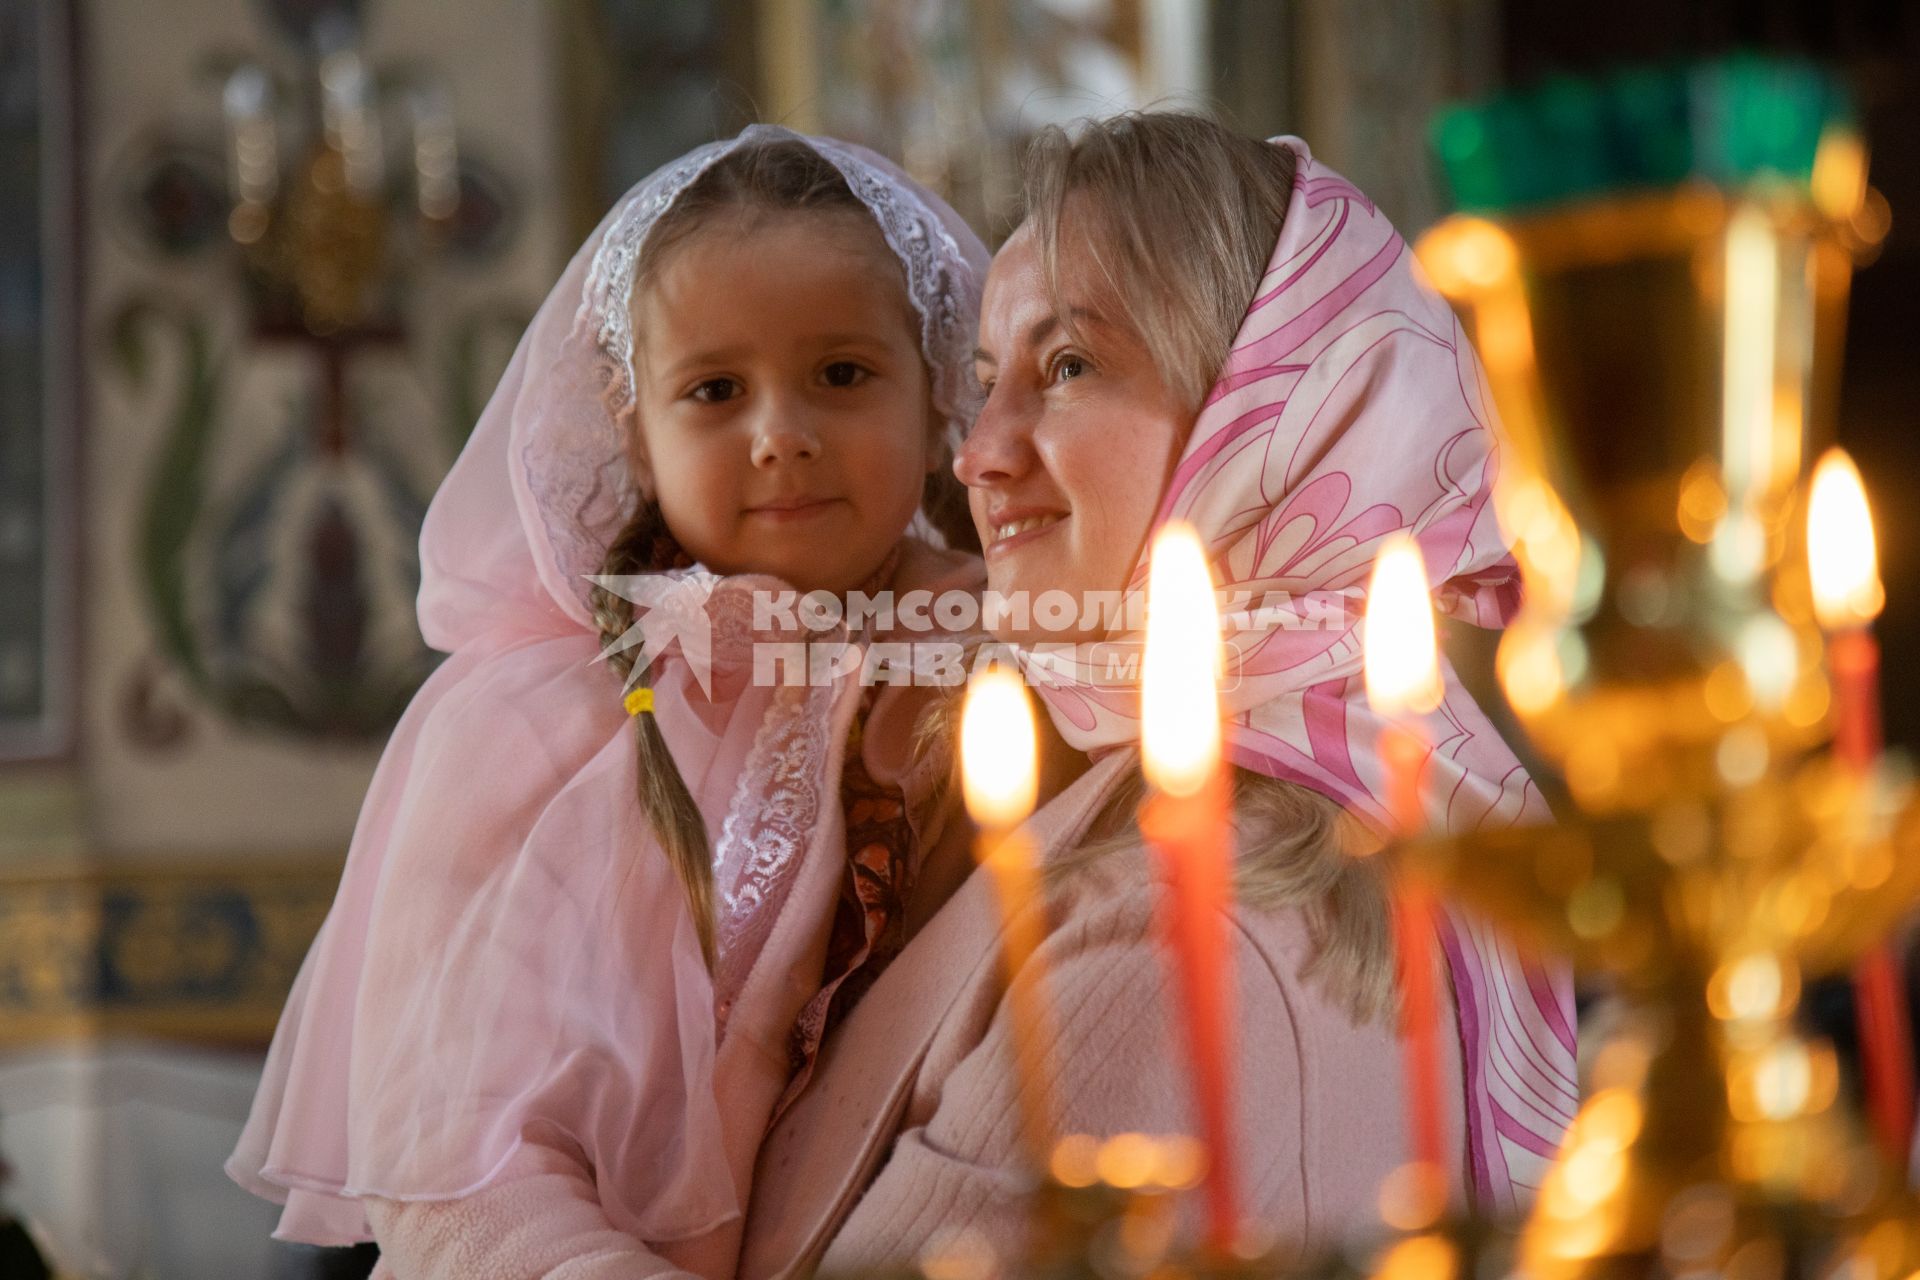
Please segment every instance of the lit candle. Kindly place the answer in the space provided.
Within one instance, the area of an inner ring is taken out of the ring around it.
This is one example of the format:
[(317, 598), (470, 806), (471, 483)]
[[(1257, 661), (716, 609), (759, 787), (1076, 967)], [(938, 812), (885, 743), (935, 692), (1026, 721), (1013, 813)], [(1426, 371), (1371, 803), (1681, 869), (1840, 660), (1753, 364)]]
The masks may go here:
[(966, 807), (977, 828), (976, 857), (992, 876), (1003, 917), (1004, 961), (1008, 979), (1023, 1137), (1035, 1170), (1045, 1170), (1050, 1157), (1052, 1118), (1045, 1058), (1051, 1035), (1038, 949), (1043, 936), (1043, 910), (1032, 843), (1021, 827), (1033, 808), (1037, 791), (1036, 740), (1032, 712), (1019, 675), (997, 664), (973, 678), (966, 697), (961, 726), (962, 783)]
[(1141, 813), (1142, 833), (1160, 858), (1168, 890), (1165, 919), (1188, 1040), (1195, 1104), (1205, 1151), (1209, 1241), (1220, 1250), (1232, 1249), (1239, 1235), (1237, 1177), (1232, 1124), (1234, 1079), (1230, 1033), (1235, 978), (1230, 963), (1228, 925), (1233, 854), (1229, 816), (1230, 788), (1222, 766), (1218, 682), (1223, 662), (1216, 602), (1203, 548), (1192, 527), (1177, 523), (1166, 526), (1154, 541), (1149, 565), (1145, 651), (1142, 664), (1143, 768), (1155, 791)]
[(1842, 764), (1863, 771), (1874, 766), (1880, 752), (1877, 676), (1879, 656), (1870, 628), (1885, 600), (1877, 569), (1875, 537), (1869, 508), (1858, 471), (1844, 451), (1834, 447), (1821, 458), (1813, 475), (1808, 516), (1808, 551), (1816, 617), (1829, 636), (1828, 655), (1834, 687), (1835, 751)]
[(263, 68), (246, 63), (229, 74), (223, 88), (222, 100), (228, 138), (228, 173), (230, 194), (235, 206), (229, 217), (230, 232), (240, 244), (253, 244), (264, 234), (269, 215), (268, 208), (276, 193), (279, 171), (271, 82)]
[[(1879, 653), (1869, 627), (1885, 601), (1877, 569), (1875, 539), (1869, 507), (1858, 471), (1844, 451), (1834, 447), (1821, 458), (1813, 475), (1808, 514), (1808, 553), (1816, 616), (1828, 636), (1827, 655), (1833, 690), (1835, 756), (1843, 768), (1865, 775), (1874, 769), (1881, 751), (1878, 682)], [(1856, 1007), (1870, 1115), (1885, 1154), (1905, 1166), (1914, 1120), (1912, 1047), (1903, 986), (1892, 948), (1882, 941), (1865, 952), (1854, 975)]]
[(372, 76), (358, 50), (347, 46), (324, 56), (320, 68), (323, 126), (329, 146), (340, 152), (348, 185), (356, 195), (364, 199), (377, 198), (381, 190), (385, 158)]
[(444, 222), (457, 211), (459, 200), (458, 150), (449, 93), (441, 83), (433, 82), (419, 86), (409, 95), (408, 104), (411, 119), (417, 207), (422, 217), (429, 222)]
[[(1427, 577), (1418, 544), (1404, 532), (1385, 540), (1375, 560), (1362, 630), (1365, 682), (1369, 704), (1385, 721), (1380, 742), (1391, 822), (1399, 835), (1411, 838), (1426, 829), (1420, 778), (1430, 749), (1416, 721), (1398, 723), (1398, 718), (1437, 710), (1443, 696)], [(1431, 897), (1422, 886), (1404, 880), (1396, 887), (1393, 922), (1402, 997), (1402, 1031), (1409, 1127), (1418, 1199), (1412, 1219), (1436, 1220), (1445, 1202), (1446, 1188), (1432, 912)]]

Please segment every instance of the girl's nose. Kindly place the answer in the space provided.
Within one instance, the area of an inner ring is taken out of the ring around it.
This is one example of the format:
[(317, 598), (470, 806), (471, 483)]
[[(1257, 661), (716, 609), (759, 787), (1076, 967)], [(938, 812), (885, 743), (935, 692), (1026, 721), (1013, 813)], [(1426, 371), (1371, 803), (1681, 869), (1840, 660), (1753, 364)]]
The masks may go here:
[(822, 450), (819, 435), (804, 409), (790, 405), (772, 405), (756, 426), (752, 456), (754, 465), (759, 467), (816, 459)]
[(954, 459), (953, 468), (955, 476), (968, 487), (988, 487), (1015, 477), (1024, 471), (1031, 457), (1032, 416), (1025, 413), (996, 387), (996, 394), (990, 394)]

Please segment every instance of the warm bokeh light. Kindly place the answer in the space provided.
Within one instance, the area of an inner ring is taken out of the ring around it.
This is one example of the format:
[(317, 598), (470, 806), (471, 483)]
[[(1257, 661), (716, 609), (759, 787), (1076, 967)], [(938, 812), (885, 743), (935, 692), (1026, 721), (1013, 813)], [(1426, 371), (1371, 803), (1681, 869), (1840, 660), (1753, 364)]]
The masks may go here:
[(1151, 1181), (1158, 1162), (1156, 1143), (1147, 1134), (1123, 1133), (1107, 1140), (1099, 1149), (1095, 1158), (1095, 1167), (1101, 1181), (1111, 1186), (1126, 1189), (1141, 1187)]
[(1724, 303), (1722, 480), (1733, 506), (1739, 507), (1770, 493), (1782, 478), (1775, 474), (1773, 414), (1775, 407), (1776, 357), (1780, 273), (1778, 236), (1769, 213), (1757, 205), (1744, 205), (1731, 214), (1726, 234)]
[(1509, 628), (1502, 638), (1496, 656), (1496, 674), (1509, 701), (1518, 713), (1529, 716), (1543, 713), (1555, 705), (1565, 692), (1566, 681), (1552, 629), (1522, 622)]
[(1222, 747), (1217, 686), (1223, 658), (1213, 584), (1199, 536), (1189, 525), (1177, 522), (1167, 525), (1154, 539), (1149, 568), (1145, 651), (1142, 663), (1143, 766), (1148, 779), (1157, 789), (1177, 796), (1198, 793), (1216, 768)]
[(1816, 615), (1822, 627), (1832, 632), (1862, 626), (1878, 615), (1885, 599), (1877, 568), (1875, 535), (1864, 488), (1857, 468), (1843, 449), (1831, 448), (1822, 457), (1814, 470), (1808, 514), (1808, 554)]
[(1486, 219), (1461, 216), (1438, 225), (1421, 238), (1418, 248), (1420, 264), (1438, 290), (1453, 297), (1492, 289), (1518, 278), (1519, 252), (1508, 232)]
[(1536, 616), (1567, 617), (1576, 611), (1582, 573), (1583, 541), (1579, 527), (1562, 500), (1540, 476), (1503, 474), (1494, 488), (1495, 511), (1503, 532), (1526, 570), (1529, 612)]
[(1091, 1186), (1098, 1180), (1097, 1161), (1101, 1145), (1099, 1140), (1090, 1135), (1074, 1134), (1061, 1139), (1055, 1146), (1049, 1161), (1049, 1169), (1055, 1181), (1066, 1187), (1081, 1188)]
[(1810, 187), (1815, 204), (1827, 217), (1837, 220), (1849, 219), (1860, 209), (1867, 196), (1867, 156), (1864, 141), (1851, 129), (1830, 128), (1821, 138), (1816, 149)]
[(1365, 683), (1369, 703), (1380, 715), (1425, 714), (1438, 708), (1444, 694), (1438, 666), (1435, 628), (1424, 563), (1418, 545), (1409, 534), (1397, 533), (1386, 540), (1378, 553), (1369, 586), (1362, 630)]
[(967, 692), (961, 725), (961, 748), (964, 800), (970, 816), (982, 828), (1009, 829), (1024, 821), (1033, 808), (1037, 792), (1036, 740), (1033, 716), (1021, 677), (1011, 669), (997, 664), (974, 677)]

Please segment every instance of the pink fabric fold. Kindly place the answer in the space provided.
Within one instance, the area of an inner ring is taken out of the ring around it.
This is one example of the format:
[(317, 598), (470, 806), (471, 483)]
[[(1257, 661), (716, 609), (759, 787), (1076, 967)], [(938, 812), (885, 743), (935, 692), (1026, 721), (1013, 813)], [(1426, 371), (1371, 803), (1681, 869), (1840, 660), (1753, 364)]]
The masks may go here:
[[(1273, 140), (1296, 157), (1296, 183), (1269, 266), (1177, 464), (1158, 518), (1191, 522), (1207, 544), (1224, 602), (1226, 751), (1239, 766), (1326, 793), (1383, 834), (1390, 827), (1380, 721), (1365, 700), (1359, 627), (1372, 560), (1387, 535), (1406, 530), (1420, 543), (1440, 610), (1479, 626), (1502, 626), (1519, 604), (1519, 580), (1490, 503), (1498, 450), (1494, 414), (1477, 357), (1445, 302), (1420, 280), (1405, 242), (1367, 198), (1292, 137)], [(1570, 977), (1525, 960), (1490, 930), (1455, 911), (1443, 938), (1461, 1018), (1474, 1192), (1483, 1211), (1504, 1214), (1521, 1206), (1564, 1133), (1576, 1092)], [(1432, 827), (1451, 832), (1551, 820), (1544, 801), (1507, 745), (1447, 668), (1445, 702), (1422, 726), (1433, 746), (1424, 795)], [(1037, 647), (1022, 658), (1060, 733), (1077, 748), (1097, 753), (1138, 739), (1138, 692), (1110, 676), (1097, 648)], [(1144, 592), (1144, 553), (1128, 592)]]

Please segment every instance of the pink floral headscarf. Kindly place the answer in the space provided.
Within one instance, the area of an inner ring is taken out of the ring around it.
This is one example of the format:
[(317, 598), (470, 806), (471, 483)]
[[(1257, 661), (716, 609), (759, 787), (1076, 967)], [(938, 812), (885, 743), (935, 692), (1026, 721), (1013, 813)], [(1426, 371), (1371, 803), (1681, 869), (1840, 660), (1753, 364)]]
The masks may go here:
[[(1195, 525), (1208, 547), (1227, 610), (1226, 751), (1237, 765), (1332, 796), (1378, 832), (1389, 829), (1380, 720), (1364, 698), (1360, 622), (1372, 561), (1383, 539), (1404, 529), (1418, 539), (1441, 611), (1481, 626), (1501, 626), (1518, 606), (1519, 577), (1493, 516), (1496, 423), (1478, 360), (1448, 306), (1419, 276), (1407, 244), (1362, 192), (1312, 157), (1300, 139), (1274, 139), (1296, 157), (1296, 182), (1270, 263), (1178, 463), (1155, 523), (1177, 518)], [(1511, 1213), (1540, 1182), (1576, 1107), (1574, 1010), (1568, 978), (1524, 959), (1485, 926), (1450, 912), (1440, 928), (1460, 1013), (1474, 1192), (1482, 1212)], [(1424, 796), (1432, 828), (1452, 832), (1551, 820), (1543, 800), (1514, 755), (1448, 668), (1444, 703), (1422, 726), (1433, 744)], [(1031, 678), (1066, 741), (1094, 754), (1138, 739), (1138, 690), (1113, 677), (1099, 647), (1075, 646), (1024, 654)], [(1145, 592), (1144, 555), (1127, 596)], [(1122, 617), (1145, 617), (1130, 598)]]

